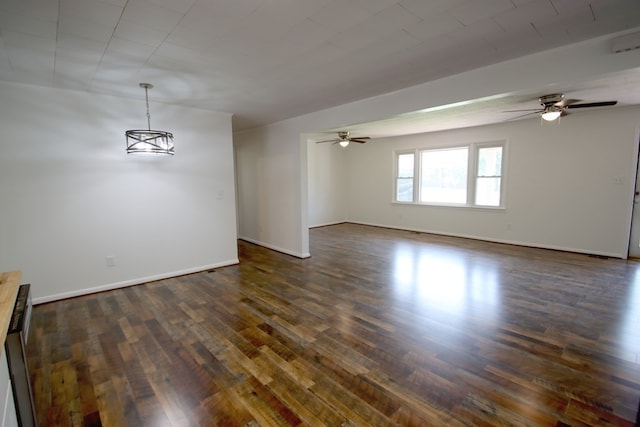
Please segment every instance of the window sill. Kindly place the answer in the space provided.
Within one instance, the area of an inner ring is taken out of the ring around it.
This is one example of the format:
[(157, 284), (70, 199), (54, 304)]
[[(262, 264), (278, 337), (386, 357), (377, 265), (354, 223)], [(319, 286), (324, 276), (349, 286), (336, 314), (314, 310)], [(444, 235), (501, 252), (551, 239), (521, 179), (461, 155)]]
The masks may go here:
[(390, 202), (392, 205), (405, 206), (426, 207), (445, 208), (470, 209), (472, 210), (493, 211), (506, 211), (506, 206), (481, 206), (461, 204), (430, 203), (401, 202), (395, 201)]

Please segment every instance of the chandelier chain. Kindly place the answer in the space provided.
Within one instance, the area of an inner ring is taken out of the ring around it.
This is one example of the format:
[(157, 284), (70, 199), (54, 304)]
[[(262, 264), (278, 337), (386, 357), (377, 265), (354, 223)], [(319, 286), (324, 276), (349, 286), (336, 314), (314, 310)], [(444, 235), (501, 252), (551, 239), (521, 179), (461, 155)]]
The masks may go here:
[(146, 112), (148, 124), (148, 130), (151, 130), (150, 125), (150, 114), (148, 96), (148, 88), (146, 85), (145, 88), (146, 108)]

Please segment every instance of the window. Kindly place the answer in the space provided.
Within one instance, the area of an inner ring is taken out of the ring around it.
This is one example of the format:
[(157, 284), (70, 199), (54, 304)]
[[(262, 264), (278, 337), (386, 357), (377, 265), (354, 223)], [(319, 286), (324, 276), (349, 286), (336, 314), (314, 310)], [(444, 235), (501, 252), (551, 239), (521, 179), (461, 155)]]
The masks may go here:
[(396, 153), (396, 169), (394, 202), (479, 207), (504, 207), (503, 193), (504, 141), (495, 143), (471, 144), (447, 148), (418, 150)]
[(395, 201), (400, 202), (414, 202), (414, 160), (415, 154), (413, 153), (403, 153), (397, 154), (396, 173)]
[(501, 189), (502, 167), (502, 146), (493, 146), (491, 147), (480, 147), (478, 150), (478, 155), (475, 191), (475, 205), (488, 206), (501, 206)]
[(468, 147), (460, 148), (436, 150), (427, 150), (421, 151), (421, 164), (420, 203), (436, 203), (465, 204), (467, 200), (467, 181)]

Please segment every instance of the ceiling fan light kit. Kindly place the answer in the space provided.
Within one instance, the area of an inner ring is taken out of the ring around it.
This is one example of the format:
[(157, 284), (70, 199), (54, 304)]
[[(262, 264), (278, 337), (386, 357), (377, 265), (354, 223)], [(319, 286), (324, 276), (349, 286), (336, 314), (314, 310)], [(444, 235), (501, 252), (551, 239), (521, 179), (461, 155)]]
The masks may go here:
[(576, 100), (569, 100), (565, 101), (564, 94), (551, 94), (542, 96), (538, 99), (542, 108), (540, 115), (542, 120), (550, 122), (554, 121), (567, 114), (565, 110), (566, 106), (571, 102), (578, 101)]
[(545, 109), (546, 110), (541, 113), (541, 118), (546, 121), (553, 121), (559, 118), (562, 114), (562, 109), (553, 106), (549, 108), (545, 108)]

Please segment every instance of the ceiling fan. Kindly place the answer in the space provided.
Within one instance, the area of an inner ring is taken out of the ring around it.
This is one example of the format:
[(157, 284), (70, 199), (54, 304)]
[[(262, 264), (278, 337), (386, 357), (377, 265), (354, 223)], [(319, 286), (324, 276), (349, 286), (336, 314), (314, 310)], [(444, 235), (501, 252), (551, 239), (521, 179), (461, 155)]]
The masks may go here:
[(541, 118), (547, 121), (552, 121), (557, 119), (562, 116), (570, 114), (567, 110), (572, 109), (609, 106), (613, 106), (617, 104), (617, 101), (609, 101), (585, 103), (578, 103), (582, 100), (574, 99), (565, 99), (564, 94), (550, 94), (548, 95), (544, 95), (539, 98), (541, 108), (532, 109), (510, 110), (504, 112), (520, 112), (529, 111), (528, 113), (516, 117), (511, 120), (534, 114), (540, 114)]
[(317, 143), (322, 143), (331, 142), (335, 144), (339, 144), (342, 147), (347, 147), (351, 142), (360, 143), (366, 143), (371, 137), (350, 137), (348, 131), (339, 131), (338, 134), (338, 138), (329, 140), (321, 141), (317, 141)]

